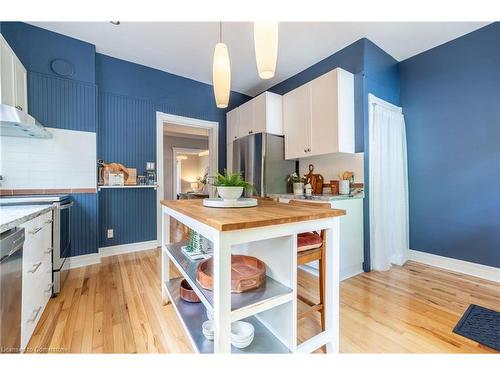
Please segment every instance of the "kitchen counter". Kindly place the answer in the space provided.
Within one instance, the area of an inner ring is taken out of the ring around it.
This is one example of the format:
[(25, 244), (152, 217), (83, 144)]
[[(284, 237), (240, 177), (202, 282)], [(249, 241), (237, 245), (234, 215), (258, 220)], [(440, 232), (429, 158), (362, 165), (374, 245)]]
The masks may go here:
[(49, 211), (52, 209), (52, 205), (32, 205), (12, 206), (7, 205), (3, 206), (0, 206), (0, 234), (8, 230), (20, 225)]
[(325, 201), (329, 202), (332, 201), (345, 200), (360, 199), (364, 199), (364, 193), (357, 193), (350, 195), (332, 195), (330, 194), (314, 195), (307, 197), (304, 195), (282, 194), (268, 194), (268, 196), (274, 198), (278, 198), (290, 200), (290, 199), (301, 200)]
[[(176, 201), (162, 200), (162, 272), (161, 283), (163, 302), (172, 304), (196, 352), (205, 353), (310, 353), (325, 345), (328, 353), (339, 353), (339, 307), (340, 221), (346, 216), (346, 210), (317, 207), (291, 207), (287, 204), (261, 200), (256, 207), (244, 208), (216, 208), (204, 207), (201, 200), (182, 200)], [(325, 331), (299, 344), (296, 336), (297, 318), (297, 237), (299, 233), (324, 229), (326, 234), (325, 249), (326, 276), (325, 281)], [(192, 260), (181, 250), (186, 242), (170, 243), (170, 221), (171, 217), (207, 239), (212, 249), (213, 265), (213, 289), (205, 290), (198, 281), (197, 273), (201, 260)], [(256, 257), (266, 265), (266, 281), (256, 288), (242, 293), (231, 293), (231, 254), (238, 254)], [(231, 345), (231, 323), (240, 320), (247, 321), (255, 327), (255, 336), (251, 345), (243, 349), (237, 349)], [(183, 301), (179, 296), (179, 284), (184, 277), (202, 303), (196, 304)], [(201, 324), (207, 319), (207, 314), (213, 316), (215, 323), (215, 336), (212, 342), (203, 337)], [(171, 277), (170, 268), (171, 262), (177, 269), (182, 277)]]

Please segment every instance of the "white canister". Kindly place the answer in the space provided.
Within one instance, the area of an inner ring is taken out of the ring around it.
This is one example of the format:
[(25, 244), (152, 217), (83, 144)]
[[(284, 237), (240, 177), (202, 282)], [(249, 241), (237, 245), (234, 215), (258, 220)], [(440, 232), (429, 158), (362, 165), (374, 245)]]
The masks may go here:
[(349, 195), (350, 193), (350, 180), (340, 180), (339, 185), (339, 193), (342, 195)]
[(310, 183), (307, 184), (306, 183), (304, 187), (305, 191), (305, 196), (311, 196), (312, 194), (312, 187)]
[(304, 191), (304, 184), (303, 182), (299, 182), (297, 183), (293, 183), (293, 194), (296, 195), (303, 195)]

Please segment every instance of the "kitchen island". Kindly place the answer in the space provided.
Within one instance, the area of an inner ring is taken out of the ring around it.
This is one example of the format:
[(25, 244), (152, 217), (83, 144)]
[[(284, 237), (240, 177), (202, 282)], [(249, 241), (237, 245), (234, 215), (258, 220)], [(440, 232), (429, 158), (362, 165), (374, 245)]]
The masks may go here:
[[(304, 207), (291, 207), (285, 204), (261, 200), (256, 208), (212, 208), (204, 207), (201, 200), (188, 200), (172, 201), (164, 200), (162, 210), (162, 296), (165, 303), (172, 303), (183, 325), (195, 351), (202, 353), (269, 353), (312, 352), (326, 344), (328, 353), (337, 353), (339, 349), (339, 222), (345, 210)], [(326, 229), (326, 297), (325, 306), (326, 314), (325, 331), (298, 345), (297, 338), (297, 233)], [(213, 291), (203, 289), (196, 279), (197, 266), (201, 260), (191, 260), (181, 251), (182, 243), (170, 243), (170, 220), (171, 216), (210, 241), (213, 251)], [(258, 289), (238, 294), (231, 294), (231, 254), (241, 254), (255, 256), (266, 264), (266, 282)], [(242, 319), (253, 324), (255, 328), (255, 338), (251, 345), (244, 349), (237, 349), (231, 346), (231, 323)], [(170, 279), (170, 262), (172, 262), (200, 298), (201, 303), (190, 303), (179, 299), (179, 285), (182, 278)], [(212, 315), (215, 322), (215, 340), (210, 342), (203, 336), (201, 325), (207, 319), (207, 315)]]

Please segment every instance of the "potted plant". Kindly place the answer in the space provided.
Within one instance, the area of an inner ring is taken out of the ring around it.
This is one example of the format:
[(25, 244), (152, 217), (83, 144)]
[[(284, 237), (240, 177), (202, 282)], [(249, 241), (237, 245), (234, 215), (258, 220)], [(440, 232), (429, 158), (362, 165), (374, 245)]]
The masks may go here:
[(245, 188), (257, 192), (253, 186), (253, 185), (243, 179), (241, 172), (233, 173), (229, 172), (225, 169), (223, 174), (219, 173), (215, 176), (211, 177), (213, 186), (215, 186), (220, 197), (225, 201), (234, 201), (240, 198)]
[(288, 178), (288, 182), (291, 182), (293, 186), (293, 194), (296, 195), (303, 195), (305, 178), (303, 177), (299, 177), (297, 173), (295, 172), (291, 174), (290, 174)]

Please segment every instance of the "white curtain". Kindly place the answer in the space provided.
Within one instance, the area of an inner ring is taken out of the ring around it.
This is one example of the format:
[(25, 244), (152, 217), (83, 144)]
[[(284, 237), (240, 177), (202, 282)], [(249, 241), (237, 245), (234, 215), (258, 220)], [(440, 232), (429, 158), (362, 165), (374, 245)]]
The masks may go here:
[(407, 261), (409, 248), (408, 197), (407, 158), (405, 124), (403, 115), (400, 108), (375, 98), (369, 101), (369, 194), (370, 216), (370, 248), (372, 269), (383, 271), (388, 270), (392, 264), (402, 265)]

